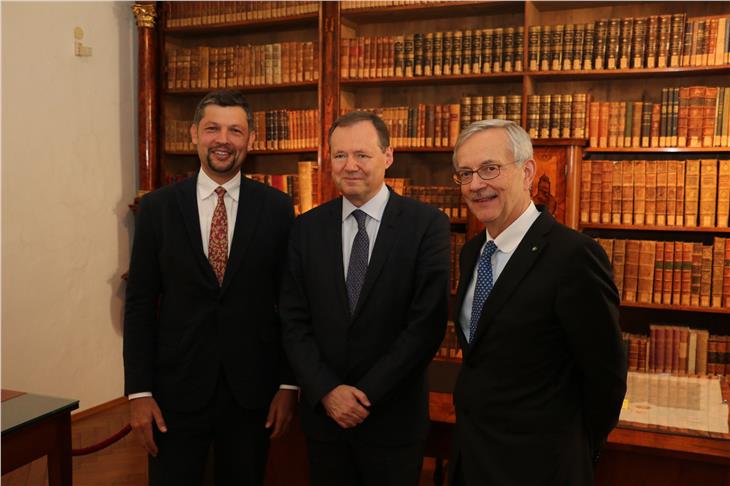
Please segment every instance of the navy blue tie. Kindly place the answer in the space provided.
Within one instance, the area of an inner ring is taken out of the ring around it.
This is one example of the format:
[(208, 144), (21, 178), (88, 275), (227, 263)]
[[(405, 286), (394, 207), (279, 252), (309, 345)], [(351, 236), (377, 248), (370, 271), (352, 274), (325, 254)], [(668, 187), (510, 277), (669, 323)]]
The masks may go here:
[(469, 330), (469, 342), (471, 343), (475, 335), (484, 304), (493, 287), (493, 273), (491, 261), (492, 256), (498, 248), (492, 239), (485, 246), (479, 259), (478, 266), (477, 280), (473, 299)]
[(361, 210), (357, 209), (350, 214), (357, 220), (358, 230), (353, 241), (346, 280), (346, 284), (350, 309), (351, 313), (354, 312), (365, 278), (368, 266), (369, 250), (369, 238), (365, 228), (367, 214)]

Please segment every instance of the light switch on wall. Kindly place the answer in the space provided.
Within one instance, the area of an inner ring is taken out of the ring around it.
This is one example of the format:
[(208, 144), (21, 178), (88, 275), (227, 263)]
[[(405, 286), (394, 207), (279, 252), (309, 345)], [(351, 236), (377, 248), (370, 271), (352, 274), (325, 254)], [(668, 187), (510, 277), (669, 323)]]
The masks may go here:
[(84, 46), (82, 42), (84, 35), (84, 30), (80, 27), (74, 27), (74, 52), (75, 56), (88, 57), (92, 55), (92, 47)]

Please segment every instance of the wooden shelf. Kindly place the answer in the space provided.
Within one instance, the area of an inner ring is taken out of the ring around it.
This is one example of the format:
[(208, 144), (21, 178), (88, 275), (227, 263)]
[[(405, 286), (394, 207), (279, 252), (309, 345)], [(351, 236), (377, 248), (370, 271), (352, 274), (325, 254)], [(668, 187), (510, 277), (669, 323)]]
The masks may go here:
[(536, 139), (532, 139), (533, 146), (568, 146), (572, 145), (579, 146), (585, 146), (588, 142), (588, 138), (553, 138), (549, 139), (545, 138), (540, 138)]
[(663, 68), (620, 69), (580, 70), (550, 71), (529, 71), (525, 72), (525, 76), (542, 80), (563, 80), (567, 81), (584, 80), (590, 80), (594, 78), (599, 78), (600, 80), (611, 79), (650, 78), (659, 77), (704, 76), (730, 74), (730, 65), (726, 65), (673, 67)]
[(673, 226), (639, 225), (617, 224), (587, 223), (581, 223), (579, 228), (584, 229), (618, 230), (646, 231), (669, 232), (681, 232), (696, 233), (700, 232), (709, 233), (726, 233), (730, 234), (730, 228), (710, 227), (695, 227)]
[[(573, 138), (562, 138), (560, 139), (533, 139), (532, 141), (533, 147), (552, 146), (583, 146), (587, 143), (587, 139)], [(411, 152), (418, 153), (418, 152), (425, 153), (431, 152), (436, 153), (453, 152), (454, 147), (449, 146), (447, 147), (394, 147), (394, 152), (397, 153)]]
[(287, 83), (239, 86), (219, 88), (205, 88), (183, 89), (165, 89), (164, 92), (170, 95), (182, 96), (203, 95), (215, 89), (232, 89), (239, 90), (243, 92), (259, 92), (282, 91), (295, 91), (315, 89), (318, 87), (318, 81), (307, 81), (305, 82)]
[(416, 85), (451, 84), (467, 84), (477, 82), (511, 82), (522, 81), (523, 73), (519, 72), (502, 72), (500, 73), (468, 74), (453, 75), (431, 76), (397, 77), (358, 79), (344, 79), (340, 81), (340, 85), (344, 88), (353, 87), (365, 87), (372, 86), (376, 87), (389, 86)]
[(231, 32), (246, 33), (265, 30), (274, 27), (284, 27), (288, 28), (303, 27), (309, 27), (316, 28), (318, 24), (319, 12), (313, 12), (305, 14), (267, 19), (260, 19), (248, 20), (219, 24), (209, 24), (188, 26), (172, 27), (164, 27), (163, 30), (166, 35), (170, 35), (183, 34), (187, 36), (196, 35), (204, 36), (213, 33), (219, 34)]
[(584, 153), (730, 153), (730, 147), (658, 147), (642, 148), (630, 147), (626, 148), (610, 147), (591, 147), (584, 149)]
[(377, 8), (341, 9), (341, 17), (344, 22), (361, 23), (401, 22), (405, 20), (418, 20), (439, 19), (490, 14), (522, 13), (524, 8), (523, 2), (495, 1), (446, 1), (422, 4), (417, 3), (395, 6), (388, 6)]
[(670, 311), (695, 312), (721, 314), (730, 314), (730, 308), (720, 307), (710, 307), (688, 306), (648, 303), (622, 302), (620, 307), (636, 308), (656, 309)]
[(646, 2), (621, 0), (603, 1), (577, 2), (573, 1), (538, 1), (532, 2), (535, 8), (540, 11), (548, 11), (573, 10), (577, 8), (590, 9), (603, 7), (641, 5)]
[[(267, 150), (252, 150), (247, 153), (250, 155), (268, 155), (291, 154), (309, 154), (318, 152), (318, 148), (314, 147), (313, 148), (291, 149)], [(194, 156), (198, 153), (194, 151), (183, 151), (167, 150), (163, 153), (167, 155), (186, 156)]]

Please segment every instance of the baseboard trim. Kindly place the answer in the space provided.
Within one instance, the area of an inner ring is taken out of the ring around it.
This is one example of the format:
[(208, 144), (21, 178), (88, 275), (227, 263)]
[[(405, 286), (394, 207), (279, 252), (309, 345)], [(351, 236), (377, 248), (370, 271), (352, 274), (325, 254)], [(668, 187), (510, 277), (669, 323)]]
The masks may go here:
[(122, 405), (128, 401), (128, 399), (125, 395), (107, 402), (102, 403), (98, 405), (82, 411), (72, 414), (71, 417), (72, 422), (74, 422), (85, 419), (100, 413), (119, 406)]

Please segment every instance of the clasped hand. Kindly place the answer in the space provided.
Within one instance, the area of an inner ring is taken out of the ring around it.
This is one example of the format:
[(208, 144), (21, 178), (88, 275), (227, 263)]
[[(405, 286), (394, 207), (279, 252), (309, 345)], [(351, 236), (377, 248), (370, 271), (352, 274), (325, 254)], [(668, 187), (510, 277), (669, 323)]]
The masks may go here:
[(352, 428), (360, 424), (368, 417), (370, 413), (368, 409), (371, 405), (365, 393), (355, 387), (347, 385), (339, 385), (322, 398), (322, 403), (328, 416), (332, 418), (341, 428)]

